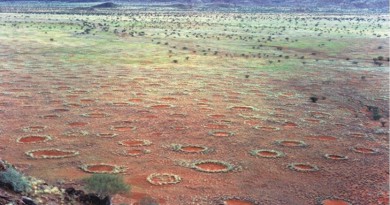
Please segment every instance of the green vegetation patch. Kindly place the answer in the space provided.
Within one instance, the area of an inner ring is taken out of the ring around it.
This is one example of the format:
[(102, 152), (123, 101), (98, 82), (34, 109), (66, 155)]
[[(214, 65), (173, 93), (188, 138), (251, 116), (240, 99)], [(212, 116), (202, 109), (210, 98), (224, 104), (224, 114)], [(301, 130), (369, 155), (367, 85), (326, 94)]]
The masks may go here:
[(131, 190), (131, 186), (125, 183), (123, 177), (118, 175), (108, 174), (93, 174), (93, 175), (89, 177), (84, 179), (85, 184), (85, 188), (90, 191), (97, 193), (100, 197), (104, 197), (119, 193), (127, 193)]

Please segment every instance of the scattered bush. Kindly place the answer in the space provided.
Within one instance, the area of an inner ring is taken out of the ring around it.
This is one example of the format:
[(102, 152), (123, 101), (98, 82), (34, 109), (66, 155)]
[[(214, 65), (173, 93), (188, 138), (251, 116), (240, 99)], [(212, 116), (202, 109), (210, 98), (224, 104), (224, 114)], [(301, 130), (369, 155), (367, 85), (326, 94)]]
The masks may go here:
[(375, 106), (367, 106), (368, 111), (371, 111), (372, 112), (373, 120), (378, 120), (382, 117), (379, 113), (379, 108)]
[(373, 113), (373, 120), (378, 120), (382, 117), (379, 113), (379, 108), (377, 107), (373, 107), (372, 111)]
[(90, 177), (83, 180), (86, 184), (86, 189), (90, 191), (92, 191), (96, 193), (101, 197), (105, 197), (111, 195), (119, 193), (125, 193), (130, 191), (130, 186), (126, 184), (123, 180), (123, 177), (119, 176), (120, 175), (104, 174), (94, 174)]
[(310, 100), (314, 103), (316, 103), (318, 101), (318, 97), (313, 96), (309, 98), (311, 99)]
[(27, 192), (30, 188), (31, 187), (28, 181), (25, 176), (16, 170), (12, 167), (8, 167), (5, 171), (0, 172), (0, 186), (3, 186), (8, 187), (15, 191), (16, 192)]

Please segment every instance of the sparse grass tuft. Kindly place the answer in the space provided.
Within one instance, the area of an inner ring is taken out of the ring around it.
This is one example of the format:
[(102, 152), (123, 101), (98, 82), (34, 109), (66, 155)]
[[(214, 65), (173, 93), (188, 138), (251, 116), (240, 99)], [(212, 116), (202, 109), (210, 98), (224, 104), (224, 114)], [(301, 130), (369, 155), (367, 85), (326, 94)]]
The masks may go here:
[(125, 193), (129, 192), (131, 188), (130, 185), (126, 184), (124, 181), (122, 176), (110, 174), (94, 174), (90, 177), (84, 179), (84, 180), (86, 184), (86, 189), (90, 191), (92, 191), (99, 195), (101, 197), (109, 196), (114, 194), (121, 193)]

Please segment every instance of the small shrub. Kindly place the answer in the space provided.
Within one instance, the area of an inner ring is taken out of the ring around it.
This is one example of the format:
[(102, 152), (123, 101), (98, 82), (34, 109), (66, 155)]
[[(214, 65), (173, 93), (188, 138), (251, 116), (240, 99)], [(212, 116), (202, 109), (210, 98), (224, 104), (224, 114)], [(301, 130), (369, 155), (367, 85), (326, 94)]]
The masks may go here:
[(171, 62), (175, 63), (178, 63), (178, 60), (174, 60)]
[(379, 113), (379, 109), (380, 108), (374, 107), (372, 111), (373, 113), (373, 120), (378, 120), (382, 117)]
[(314, 103), (316, 103), (318, 101), (318, 97), (313, 96), (309, 98), (311, 99), (310, 100)]
[(130, 191), (130, 186), (126, 184), (123, 180), (123, 177), (117, 175), (107, 174), (94, 174), (90, 177), (85, 179), (84, 180), (86, 184), (86, 189), (90, 191), (97, 193), (100, 197), (104, 197), (119, 193), (125, 193)]
[(13, 190), (16, 192), (27, 192), (30, 188), (31, 187), (28, 181), (25, 176), (16, 170), (12, 167), (8, 167), (5, 171), (1, 172), (0, 173), (0, 185), (5, 186), (9, 186)]

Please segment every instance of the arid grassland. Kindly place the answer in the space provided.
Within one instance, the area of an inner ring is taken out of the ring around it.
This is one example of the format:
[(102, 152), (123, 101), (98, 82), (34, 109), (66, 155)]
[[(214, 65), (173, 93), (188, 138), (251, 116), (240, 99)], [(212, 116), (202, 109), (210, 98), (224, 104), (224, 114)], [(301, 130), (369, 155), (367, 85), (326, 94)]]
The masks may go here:
[[(130, 192), (111, 196), (114, 204), (146, 204), (145, 197), (165, 205), (255, 205), (259, 204), (274, 205), (344, 204), (365, 205), (389, 204), (389, 179), (389, 19), (388, 15), (247, 13), (158, 11), (140, 11), (91, 13), (81, 10), (77, 14), (19, 13), (0, 13), (0, 158), (14, 164), (18, 171), (64, 189), (71, 187), (84, 190), (85, 183), (82, 179), (94, 173), (111, 173), (120, 175), (131, 188)], [(56, 192), (28, 194), (37, 202), (44, 204), (54, 203), (77, 204), (60, 190)]]

